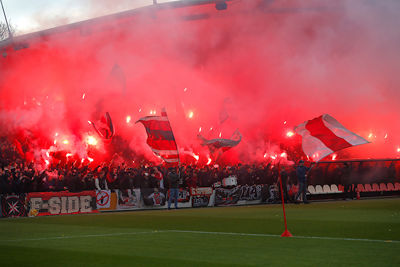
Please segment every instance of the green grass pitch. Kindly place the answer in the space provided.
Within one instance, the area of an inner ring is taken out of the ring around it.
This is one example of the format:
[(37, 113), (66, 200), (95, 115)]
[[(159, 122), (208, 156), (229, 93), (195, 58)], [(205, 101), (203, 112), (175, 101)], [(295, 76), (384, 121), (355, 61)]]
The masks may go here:
[(140, 211), (132, 212), (119, 212), (83, 215), (5, 219), (0, 219), (0, 266), (191, 266), (243, 266), (247, 265), (298, 266), (400, 266), (400, 198), (311, 203), (310, 205), (298, 205), (290, 204), (286, 206), (289, 230), (295, 236), (291, 238), (279, 237), (284, 229), (281, 205), (266, 205), (193, 209)]

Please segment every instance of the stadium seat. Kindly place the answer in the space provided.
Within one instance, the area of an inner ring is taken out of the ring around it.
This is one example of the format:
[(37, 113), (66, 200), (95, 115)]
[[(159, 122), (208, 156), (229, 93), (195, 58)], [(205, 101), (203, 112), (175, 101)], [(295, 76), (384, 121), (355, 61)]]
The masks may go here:
[(310, 185), (309, 185), (307, 189), (310, 194), (316, 194), (314, 186)]
[(357, 187), (358, 192), (365, 192), (365, 190), (363, 184), (358, 184)]
[(321, 185), (316, 185), (315, 188), (316, 194), (324, 194), (324, 192)]
[(332, 193), (331, 190), (331, 189), (329, 185), (323, 185), (323, 192), (326, 193)]
[(373, 184), (372, 185), (372, 191), (375, 192), (379, 192), (380, 190), (379, 185), (375, 183)]
[(379, 188), (380, 186), (380, 191), (388, 191), (387, 187), (385, 183), (380, 183)]
[(338, 190), (341, 192), (345, 191), (344, 190), (344, 186), (340, 184), (338, 186)]
[(334, 193), (339, 193), (342, 191), (339, 191), (338, 187), (334, 184), (332, 184), (331, 187), (331, 192)]
[(400, 191), (400, 183), (395, 182), (397, 183), (394, 184), (395, 190), (396, 191)]
[(372, 192), (373, 191), (370, 184), (366, 184), (364, 185), (365, 191), (366, 192)]
[(395, 187), (394, 186), (392, 183), (388, 183), (387, 186), (388, 191), (395, 191)]

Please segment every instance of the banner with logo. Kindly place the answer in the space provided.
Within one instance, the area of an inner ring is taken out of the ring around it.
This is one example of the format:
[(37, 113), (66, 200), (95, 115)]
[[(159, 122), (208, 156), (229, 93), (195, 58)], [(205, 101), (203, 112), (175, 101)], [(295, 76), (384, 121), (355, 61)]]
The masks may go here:
[[(186, 188), (179, 188), (178, 195), (178, 202), (189, 202), (190, 200), (190, 193), (188, 189)], [(168, 200), (170, 196), (170, 192), (168, 189), (168, 198), (167, 198)]]
[(96, 190), (96, 199), (97, 209), (106, 209), (110, 208), (111, 198), (111, 190)]
[(147, 188), (142, 188), (140, 191), (142, 196), (144, 205), (147, 206), (164, 206), (166, 202), (166, 197), (163, 191), (164, 190), (159, 189)]
[(119, 210), (123, 210), (136, 209), (140, 208), (140, 189), (125, 189), (123, 190), (116, 190), (117, 198), (117, 209)]
[(190, 193), (192, 197), (192, 207), (206, 207), (209, 205), (210, 197), (211, 196), (213, 191), (211, 187), (201, 187), (199, 188), (191, 188)]
[(5, 195), (1, 196), (1, 212), (3, 217), (23, 217), (27, 216), (25, 197), (25, 193), (20, 195)]
[(235, 187), (230, 189), (224, 188), (216, 188), (215, 191), (215, 206), (224, 205), (230, 205), (235, 204), (239, 201), (241, 193), (241, 188), (239, 187)]
[(95, 191), (84, 191), (79, 193), (61, 192), (51, 192), (29, 193), (27, 196), (27, 200), (29, 207), (29, 216), (61, 215), (70, 214), (92, 213), (96, 213), (98, 212), (96, 200), (97, 196)]
[(257, 200), (261, 200), (262, 196), (262, 189), (263, 185), (254, 185), (250, 186), (244, 185), (246, 186), (241, 186), (240, 189), (241, 189), (240, 196), (239, 200), (245, 200), (250, 201)]
[[(114, 192), (110, 190), (99, 190), (97, 191), (96, 192), (96, 199), (97, 209), (100, 211), (109, 211), (116, 210), (117, 208), (117, 192)], [(119, 190), (114, 190), (117, 191)]]

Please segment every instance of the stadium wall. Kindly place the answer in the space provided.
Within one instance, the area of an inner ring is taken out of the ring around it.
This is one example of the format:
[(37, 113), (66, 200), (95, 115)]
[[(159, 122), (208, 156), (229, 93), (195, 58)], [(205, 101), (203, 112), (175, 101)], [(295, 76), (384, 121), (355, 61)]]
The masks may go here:
[[(63, 192), (36, 192), (25, 194), (16, 194), (2, 195), (0, 198), (1, 209), (0, 210), (0, 217), (27, 217), (81, 214), (115, 211), (127, 211), (161, 209), (168, 209), (168, 191), (149, 189), (129, 189), (117, 190), (86, 191), (74, 193), (65, 191)], [(202, 207), (254, 205), (264, 203), (279, 203), (279, 195), (276, 185), (257, 185), (247, 186), (248, 185), (228, 188), (216, 188), (206, 187), (200, 188), (180, 189), (178, 201), (178, 208), (198, 208)], [(357, 184), (357, 188), (358, 196), (362, 198), (367, 197), (373, 197), (396, 196), (400, 195), (400, 183), (382, 183), (378, 184)], [(312, 199), (333, 199), (342, 198), (344, 194), (342, 185), (322, 185), (312, 186), (309, 186), (308, 198)], [(289, 194), (294, 194), (297, 192), (292, 190)], [(175, 207), (172, 203), (171, 208)]]

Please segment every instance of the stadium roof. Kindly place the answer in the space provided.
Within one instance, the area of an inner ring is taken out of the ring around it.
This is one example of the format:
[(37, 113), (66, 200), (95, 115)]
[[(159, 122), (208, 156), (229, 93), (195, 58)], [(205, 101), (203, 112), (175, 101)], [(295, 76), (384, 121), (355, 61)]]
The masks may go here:
[(116, 20), (135, 15), (140, 14), (147, 14), (150, 12), (181, 8), (194, 6), (205, 5), (217, 5), (222, 2), (230, 2), (235, 0), (188, 0), (172, 1), (168, 2), (158, 3), (157, 0), (153, 0), (153, 5), (145, 6), (121, 12), (89, 19), (44, 30), (25, 34), (6, 39), (0, 42), (0, 49), (16, 43), (23, 42), (39, 37), (43, 37), (77, 28), (83, 28), (87, 26), (91, 26), (106, 23), (110, 23)]

